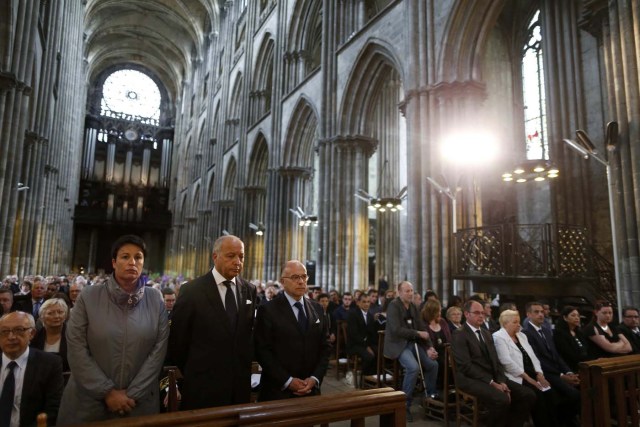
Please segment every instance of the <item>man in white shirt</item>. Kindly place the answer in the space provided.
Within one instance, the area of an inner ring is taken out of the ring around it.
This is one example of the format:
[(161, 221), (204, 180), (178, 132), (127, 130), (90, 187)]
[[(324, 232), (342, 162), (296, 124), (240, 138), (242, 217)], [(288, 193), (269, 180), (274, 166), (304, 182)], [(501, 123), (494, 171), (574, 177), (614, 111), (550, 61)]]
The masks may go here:
[(2, 348), (2, 362), (0, 373), (0, 426), (17, 427), (23, 425), (35, 425), (38, 413), (46, 413), (48, 425), (55, 425), (59, 406), (64, 386), (62, 371), (62, 360), (59, 356), (28, 347), (31, 340), (35, 334), (35, 323), (31, 314), (17, 311), (4, 315), (0, 318), (0, 348)]

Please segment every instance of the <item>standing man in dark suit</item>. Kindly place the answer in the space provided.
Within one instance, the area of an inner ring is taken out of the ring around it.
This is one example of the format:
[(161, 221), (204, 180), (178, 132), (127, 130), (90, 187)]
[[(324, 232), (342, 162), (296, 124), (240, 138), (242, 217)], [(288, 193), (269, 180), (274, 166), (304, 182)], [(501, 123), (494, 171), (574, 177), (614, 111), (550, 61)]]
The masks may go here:
[(513, 426), (520, 427), (528, 420), (536, 399), (535, 393), (531, 390), (506, 378), (499, 361), (491, 334), (482, 327), (484, 320), (484, 311), (482, 303), (471, 299), (464, 304), (464, 313), (466, 320), (462, 327), (453, 332), (451, 346), (456, 366), (456, 380), (459, 388), (473, 395), (488, 409), (489, 414), (488, 419), (492, 427)]
[(330, 349), (328, 342), (328, 326), (322, 315), (323, 311), (319, 304), (304, 297), (307, 293), (307, 284), (308, 276), (304, 264), (296, 260), (287, 261), (282, 271), (281, 280), (285, 290), (271, 301), (259, 307), (256, 320), (255, 343), (257, 359), (263, 369), (261, 379), (259, 400), (264, 401), (320, 394), (320, 386), (327, 369)]
[(62, 360), (56, 355), (28, 347), (30, 341), (35, 334), (35, 323), (31, 314), (20, 312), (13, 312), (0, 317), (0, 348), (2, 348), (2, 361), (0, 373), (0, 426), (20, 426), (35, 425), (37, 415), (43, 412), (47, 414), (48, 425), (55, 425), (64, 385), (62, 370)]
[(362, 359), (363, 367), (363, 375), (369, 375), (374, 374), (376, 370), (378, 331), (376, 325), (378, 324), (369, 310), (370, 306), (370, 299), (369, 294), (361, 293), (356, 302), (358, 309), (350, 312), (347, 321), (347, 341), (346, 346), (347, 354), (351, 355), (353, 354), (357, 355)]
[(215, 241), (212, 256), (214, 267), (210, 272), (182, 286), (172, 312), (168, 354), (169, 360), (181, 370), (183, 375), (182, 400), (181, 409), (194, 409), (250, 402), (250, 382), (253, 351), (252, 346), (252, 333), (257, 300), (256, 287), (240, 278), (244, 260), (244, 244), (238, 237), (229, 235), (221, 237)]
[(638, 309), (634, 307), (624, 307), (622, 311), (623, 323), (618, 326), (618, 330), (627, 338), (631, 345), (633, 354), (640, 354), (640, 317)]

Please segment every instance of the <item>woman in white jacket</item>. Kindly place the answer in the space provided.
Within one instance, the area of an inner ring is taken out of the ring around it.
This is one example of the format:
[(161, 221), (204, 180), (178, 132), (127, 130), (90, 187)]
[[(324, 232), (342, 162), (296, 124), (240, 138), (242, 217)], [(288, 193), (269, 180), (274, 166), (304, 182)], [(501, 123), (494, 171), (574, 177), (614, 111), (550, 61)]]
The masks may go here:
[(493, 334), (495, 347), (501, 364), (507, 377), (513, 381), (529, 387), (535, 391), (537, 400), (532, 412), (532, 417), (535, 425), (539, 427), (554, 426), (559, 425), (556, 416), (554, 391), (550, 389), (550, 385), (544, 376), (540, 363), (528, 341), (526, 335), (521, 332), (520, 317), (518, 312), (514, 310), (506, 310), (500, 314), (499, 322), (502, 328)]

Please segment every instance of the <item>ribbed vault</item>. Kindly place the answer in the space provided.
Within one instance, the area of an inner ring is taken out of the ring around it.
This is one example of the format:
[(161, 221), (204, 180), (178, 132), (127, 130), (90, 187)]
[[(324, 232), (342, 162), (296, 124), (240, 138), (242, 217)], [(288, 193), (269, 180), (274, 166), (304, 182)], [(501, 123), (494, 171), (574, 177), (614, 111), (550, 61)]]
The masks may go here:
[(156, 74), (168, 90), (170, 99), (175, 100), (179, 93), (181, 83), (188, 77), (192, 62), (202, 58), (202, 54), (199, 50), (204, 46), (203, 40), (210, 34), (218, 31), (220, 9), (218, 0), (88, 0), (85, 11), (85, 57), (89, 65), (88, 76), (90, 83), (105, 69), (118, 64), (137, 64), (146, 67)]

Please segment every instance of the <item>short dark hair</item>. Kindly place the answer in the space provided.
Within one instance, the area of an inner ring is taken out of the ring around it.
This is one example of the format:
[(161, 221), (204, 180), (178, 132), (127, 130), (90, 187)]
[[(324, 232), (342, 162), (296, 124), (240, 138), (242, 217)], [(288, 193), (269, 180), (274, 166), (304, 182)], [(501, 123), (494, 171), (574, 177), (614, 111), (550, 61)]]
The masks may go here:
[(622, 316), (625, 317), (627, 313), (627, 311), (635, 311), (640, 313), (640, 312), (637, 308), (630, 306), (624, 306), (622, 310)]
[(366, 293), (363, 292), (358, 296), (357, 301), (359, 302), (364, 298), (370, 296)]
[(530, 313), (531, 312), (531, 308), (535, 305), (542, 307), (544, 305), (539, 301), (529, 301), (531, 302), (527, 302), (525, 308), (526, 313)]
[(123, 246), (127, 244), (132, 244), (138, 246), (142, 251), (144, 256), (146, 257), (146, 245), (143, 239), (136, 235), (131, 234), (129, 235), (124, 235), (118, 238), (113, 244), (111, 249), (112, 255), (112, 259), (116, 259), (119, 249)]
[(323, 298), (327, 298), (328, 299), (330, 298), (328, 294), (326, 293), (322, 293), (318, 295), (317, 300), (319, 300)]
[(175, 292), (172, 288), (168, 287), (166, 287), (161, 289), (161, 292), (163, 296), (166, 295), (174, 295), (175, 293)]
[(482, 305), (482, 302), (477, 300), (478, 299), (469, 298), (464, 304), (463, 310), (466, 312), (471, 312), (471, 306), (473, 303), (477, 303), (481, 305)]
[(342, 297), (347, 296), (352, 296), (351, 292), (344, 292), (342, 295)]
[(14, 297), (12, 290), (8, 288), (0, 288), (0, 294), (5, 293), (10, 294), (13, 301), (13, 295)]
[(612, 307), (610, 303), (611, 302), (609, 302), (605, 300), (597, 300), (594, 305), (594, 310), (597, 311), (598, 311), (605, 307)]
[(374, 293), (378, 293), (378, 290), (376, 289), (369, 289), (367, 293), (369, 296)]

